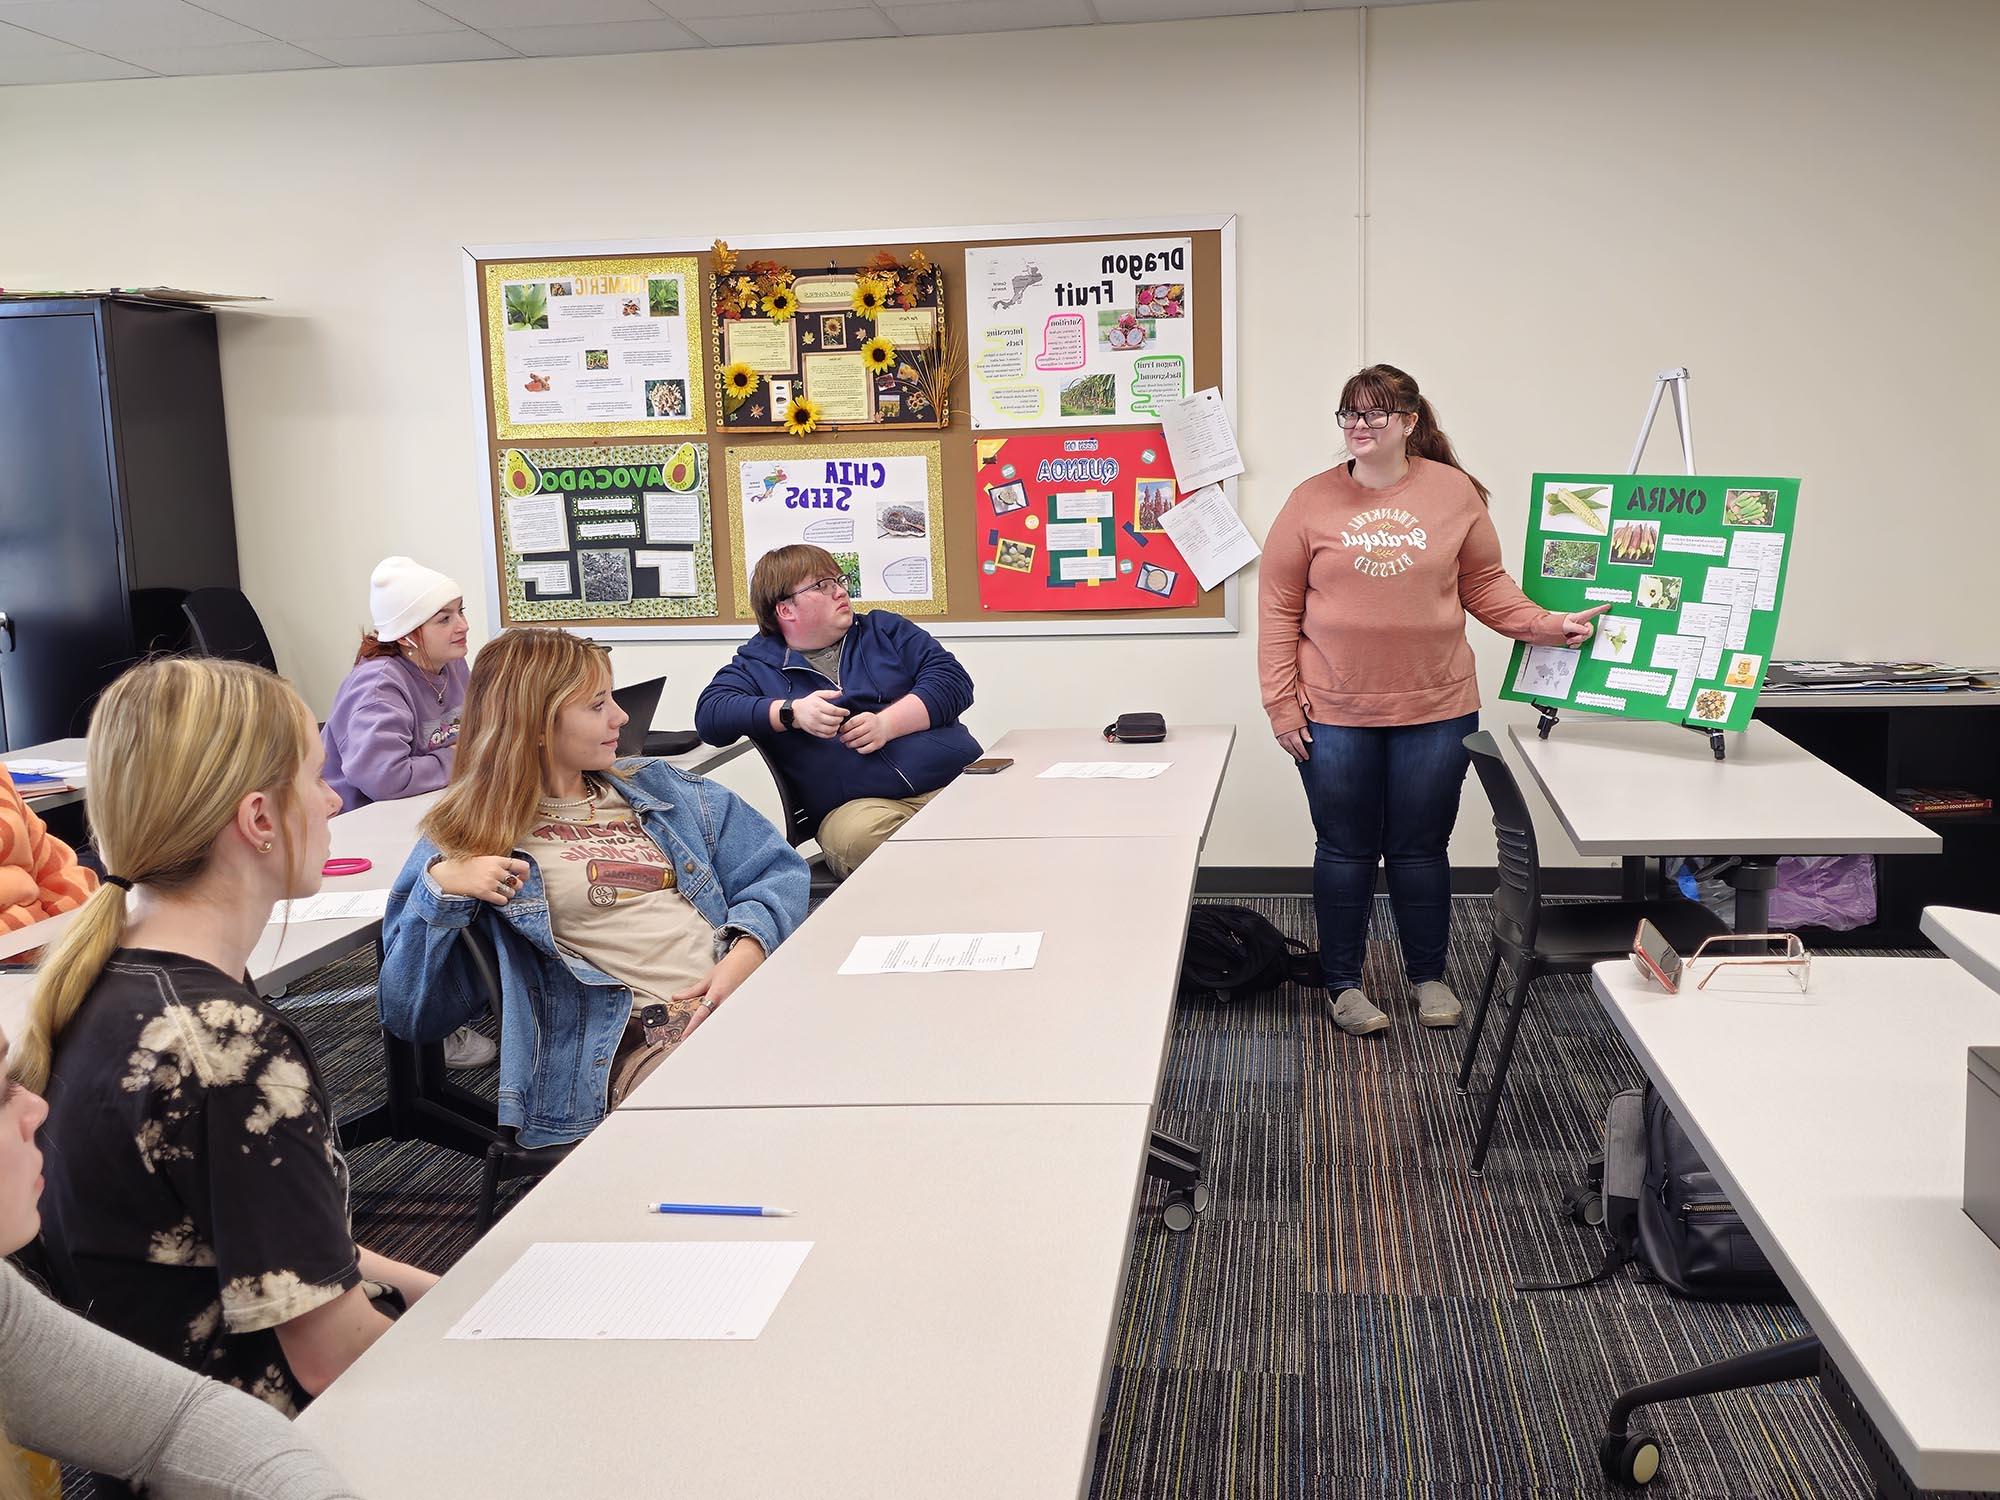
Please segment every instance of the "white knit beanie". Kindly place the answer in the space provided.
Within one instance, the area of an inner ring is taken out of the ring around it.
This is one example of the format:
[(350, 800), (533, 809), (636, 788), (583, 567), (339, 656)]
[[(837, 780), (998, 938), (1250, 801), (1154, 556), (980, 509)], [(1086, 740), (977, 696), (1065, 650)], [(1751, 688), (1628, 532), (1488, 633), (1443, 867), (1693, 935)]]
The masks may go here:
[(412, 632), (446, 604), (464, 594), (457, 582), (402, 555), (385, 558), (372, 573), (370, 588), (371, 614), (378, 638), (384, 642), (396, 641)]

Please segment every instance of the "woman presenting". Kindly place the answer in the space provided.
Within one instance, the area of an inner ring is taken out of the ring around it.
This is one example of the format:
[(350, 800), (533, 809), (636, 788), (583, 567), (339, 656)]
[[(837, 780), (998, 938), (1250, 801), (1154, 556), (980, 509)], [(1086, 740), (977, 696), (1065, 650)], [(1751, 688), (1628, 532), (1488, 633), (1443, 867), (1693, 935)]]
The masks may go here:
[(1268, 533), (1259, 577), (1259, 672), (1263, 702), (1277, 740), (1299, 765), (1316, 834), (1313, 885), (1322, 972), (1335, 1023), (1354, 1036), (1386, 1030), (1390, 1019), (1363, 989), (1366, 939), (1378, 865), (1386, 862), (1392, 910), (1422, 1025), (1456, 1025), (1462, 1008), (1444, 981), (1449, 935), (1451, 877), (1446, 853), (1469, 756), (1461, 742), (1478, 727), (1479, 688), (1464, 625), (1467, 611), (1502, 635), (1539, 645), (1581, 645), (1603, 607), (1564, 616), (1535, 605), (1504, 570), (1484, 486), (1464, 471), (1414, 379), (1395, 367), (1374, 364), (1348, 379), (1336, 414), (1350, 458), (1296, 487)]

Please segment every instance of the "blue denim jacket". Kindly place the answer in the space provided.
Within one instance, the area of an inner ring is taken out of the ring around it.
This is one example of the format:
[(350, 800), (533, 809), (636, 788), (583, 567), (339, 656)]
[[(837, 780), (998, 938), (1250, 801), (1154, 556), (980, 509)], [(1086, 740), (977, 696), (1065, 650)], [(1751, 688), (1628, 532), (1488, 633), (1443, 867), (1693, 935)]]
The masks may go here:
[[(382, 1025), (393, 1034), (415, 1042), (436, 1042), (479, 1015), (486, 1006), (458, 933), (477, 919), (487, 921), (502, 978), (499, 1121), (517, 1129), (521, 1145), (537, 1147), (588, 1135), (605, 1114), (610, 1065), (632, 1007), (629, 989), (586, 962), (560, 953), (554, 940), (543, 879), (533, 860), (523, 887), (503, 907), (442, 892), (427, 870), (441, 851), (427, 838), (419, 841), (393, 885), (385, 912), (378, 1003)], [(727, 789), (656, 760), (620, 761), (621, 790), (648, 834), (675, 862), (681, 892), (717, 930), (718, 957), (738, 933), (755, 937), (768, 954), (799, 925), (807, 911), (809, 880), (805, 863), (765, 818)]]

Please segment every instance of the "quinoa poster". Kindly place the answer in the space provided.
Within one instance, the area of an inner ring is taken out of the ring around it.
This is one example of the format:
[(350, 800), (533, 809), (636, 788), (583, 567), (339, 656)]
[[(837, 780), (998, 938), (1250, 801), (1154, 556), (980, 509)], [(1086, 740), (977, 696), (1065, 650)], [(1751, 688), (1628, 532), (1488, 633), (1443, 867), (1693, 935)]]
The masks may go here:
[(752, 618), (749, 581), (759, 558), (781, 546), (807, 542), (827, 549), (841, 570), (856, 609), (881, 608), (909, 615), (942, 614), (948, 606), (944, 555), (941, 444), (932, 440), (794, 446), (765, 444), (726, 449), (730, 527), (736, 564), (735, 593), (739, 618)]
[(706, 430), (705, 381), (700, 360), (699, 317), (701, 290), (695, 257), (669, 257), (492, 262), (484, 267), (484, 308), (489, 387), (498, 439), (697, 433)]
[(1775, 641), (1800, 482), (1784, 478), (1552, 473), (1534, 475), (1522, 583), (1529, 596), (1549, 609), (1570, 612), (1609, 603), (1592, 638), (1580, 648), (1515, 646), (1501, 697), (1556, 707), (1686, 724), (1699, 729), (1742, 730), (1751, 719)]
[(992, 613), (1189, 608), (1200, 599), (1197, 578), (1164, 528), (1161, 516), (1179, 502), (1179, 488), (1161, 431), (1156, 429), (1040, 434), (981, 439), (974, 445), (977, 468), (974, 501), (975, 540), (981, 608)]
[(1189, 395), (1194, 359), (1192, 241), (1186, 238), (1135, 237), (1131, 240), (967, 248), (966, 253), (967, 354), (971, 424), (975, 430), (1157, 423), (1157, 403)]

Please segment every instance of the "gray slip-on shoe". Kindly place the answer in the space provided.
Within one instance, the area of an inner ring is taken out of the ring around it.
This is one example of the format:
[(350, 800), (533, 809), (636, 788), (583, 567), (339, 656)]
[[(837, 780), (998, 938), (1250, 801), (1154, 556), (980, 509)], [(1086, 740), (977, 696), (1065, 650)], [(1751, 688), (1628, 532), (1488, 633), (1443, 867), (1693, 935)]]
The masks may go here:
[(1453, 991), (1441, 981), (1426, 981), (1417, 986), (1418, 1018), (1423, 1026), (1437, 1028), (1455, 1027), (1462, 1018), (1462, 1006)]
[(1387, 1029), (1390, 1024), (1389, 1017), (1369, 1000), (1361, 989), (1348, 988), (1339, 992), (1338, 996), (1329, 1001), (1329, 1011), (1336, 1024), (1349, 1035), (1367, 1035)]

